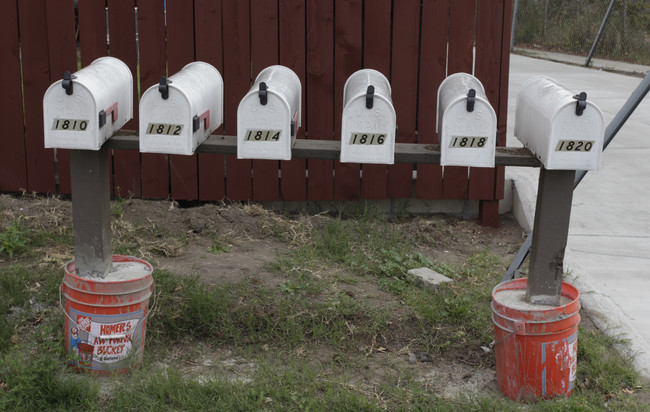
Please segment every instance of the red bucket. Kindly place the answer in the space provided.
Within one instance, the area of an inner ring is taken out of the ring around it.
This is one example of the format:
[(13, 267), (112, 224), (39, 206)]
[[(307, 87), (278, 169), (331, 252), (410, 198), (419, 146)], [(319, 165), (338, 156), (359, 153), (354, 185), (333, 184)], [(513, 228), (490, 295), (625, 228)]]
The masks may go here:
[(115, 373), (122, 374), (141, 363), (144, 346), (149, 300), (154, 290), (152, 267), (148, 262), (134, 257), (113, 255), (113, 270), (104, 279), (75, 276), (75, 261), (66, 264), (61, 291), (65, 299), (65, 339), (64, 343), (66, 351), (73, 359), (73, 366), (80, 370), (106, 375)]
[(561, 291), (562, 299), (560, 306), (534, 305), (525, 302), (527, 279), (523, 278), (497, 285), (492, 291), (492, 318), (495, 328), (497, 382), (500, 391), (508, 397), (516, 401), (543, 398), (551, 398), (560, 395), (570, 396), (574, 389), (576, 376), (578, 325), (580, 321), (579, 290), (570, 284), (563, 282)]

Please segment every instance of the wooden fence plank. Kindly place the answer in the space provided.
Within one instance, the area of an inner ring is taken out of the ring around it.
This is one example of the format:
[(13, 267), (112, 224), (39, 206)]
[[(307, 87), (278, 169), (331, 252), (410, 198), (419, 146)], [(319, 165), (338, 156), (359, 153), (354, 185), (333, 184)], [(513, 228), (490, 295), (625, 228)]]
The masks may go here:
[(107, 33), (106, 10), (103, 1), (81, 1), (78, 7), (79, 21), (79, 34), (81, 62), (82, 67), (89, 65), (93, 60), (107, 55), (107, 43), (106, 41)]
[[(170, 76), (178, 72), (187, 64), (194, 61), (194, 30), (187, 30), (194, 25), (194, 13), (193, 2), (185, 0), (166, 0), (167, 10), (167, 50), (168, 72)], [(189, 156), (183, 155), (170, 155), (169, 159), (171, 195), (173, 199), (194, 200), (198, 199), (198, 175), (197, 154)]]
[[(420, 6), (420, 0), (399, 1), (393, 10), (393, 38), (392, 71), (391, 77), (393, 102), (396, 112), (399, 131), (397, 141), (401, 143), (415, 142), (417, 95)], [(388, 197), (393, 198), (410, 198), (412, 194), (412, 180), (413, 164), (399, 164), (389, 166), (388, 181)]]
[[(222, 0), (224, 18), (223, 21), (224, 51), (225, 108), (224, 132), (236, 134), (237, 124), (237, 108), (242, 97), (247, 93), (251, 86), (250, 45), (249, 3), (235, 0)], [(226, 196), (232, 200), (247, 200), (252, 198), (251, 160), (237, 160), (235, 156), (226, 156)]]
[[(306, 84), (307, 90), (307, 137), (311, 139), (332, 140), (334, 132), (333, 92), (334, 62), (333, 26), (334, 12), (334, 0), (307, 0), (307, 80)], [(308, 160), (308, 200), (331, 200), (333, 196), (333, 162), (329, 160)]]
[[(472, 73), (473, 58), (475, 10), (475, 0), (454, 0), (450, 2), (449, 35), (448, 75), (460, 72)], [(445, 166), (443, 177), (443, 198), (448, 199), (466, 199), (468, 195), (468, 167)]]
[(27, 189), (27, 170), (25, 141), (23, 119), (20, 58), (18, 22), (18, 9), (15, 1), (10, 1), (3, 5), (3, 11), (0, 15), (0, 25), (3, 29), (3, 34), (0, 38), (0, 54), (2, 61), (0, 68), (0, 78), (4, 79), (5, 85), (0, 91), (0, 122), (3, 126), (3, 132), (0, 136), (3, 148), (0, 152), (0, 191), (18, 191)]
[[(305, 0), (284, 0), (279, 2), (279, 54), (280, 64), (290, 68), (297, 74), (301, 81), (302, 97), (302, 127), (298, 130), (297, 139), (305, 139), (306, 119), (306, 78), (305, 47), (306, 42), (305, 19)], [(289, 161), (281, 161), (281, 196), (284, 201), (303, 201), (307, 199), (306, 161), (302, 159), (293, 159)]]
[[(158, 83), (161, 76), (166, 75), (165, 26), (164, 4), (162, 0), (138, 0), (138, 27), (140, 74), (140, 89), (142, 93), (153, 85)], [(142, 196), (146, 198), (166, 198), (170, 195), (169, 184), (169, 171), (168, 156), (159, 154), (141, 154), (141, 163)]]
[(46, 12), (44, 0), (29, 2), (18, 2), (18, 6), (24, 93), (25, 130), (27, 168), (27, 190), (31, 192), (53, 193), (55, 189), (54, 150), (44, 148), (43, 121), (42, 108), (43, 96), (50, 83)]
[[(77, 59), (75, 21), (73, 0), (51, 0), (46, 2), (46, 12), (48, 39), (57, 39), (57, 41), (48, 41), (50, 69), (50, 84), (62, 78), (63, 72), (68, 71), (73, 72), (77, 70)], [(63, 149), (56, 149), (56, 169), (58, 173), (58, 177), (59, 193), (66, 194), (71, 194), (69, 150)]]
[[(341, 128), (343, 104), (343, 90), (347, 78), (362, 67), (363, 4), (362, 0), (336, 0), (335, 9), (335, 46), (334, 57), (335, 61), (334, 82), (334, 98), (335, 140), (341, 140)], [(335, 160), (334, 169), (334, 200), (359, 200), (361, 193), (360, 170), (360, 163), (343, 163)]]
[[(130, 69), (134, 79), (133, 84), (133, 119), (124, 125), (123, 129), (138, 129), (138, 101), (137, 60), (135, 14), (135, 0), (108, 0), (108, 28), (110, 39), (110, 55), (123, 61)], [(113, 154), (114, 178), (113, 184), (115, 195), (123, 197), (130, 196), (141, 197), (140, 156), (138, 152), (123, 151), (115, 150)]]
[[(222, 23), (221, 0), (195, 0), (194, 26), (195, 34), (195, 52), (197, 60), (206, 62), (214, 66), (219, 72), (223, 74), (222, 41), (221, 27)], [(225, 195), (225, 182), (224, 155), (202, 154), (198, 154), (199, 186), (199, 199), (203, 201), (211, 201), (222, 200)], [(213, 134), (223, 134), (223, 126), (220, 126)]]
[[(422, 9), (421, 46), (420, 64), (418, 120), (418, 143), (439, 144), (439, 139), (436, 133), (437, 109), (437, 89), (446, 76), (447, 37), (439, 34), (448, 32), (449, 3), (445, 1), (428, 0), (423, 2)], [(417, 164), (416, 198), (425, 199), (442, 199), (442, 167), (438, 165), (431, 165)]]
[[(373, 24), (364, 24), (364, 54), (363, 59), (364, 67), (377, 70), (390, 80), (391, 38), (391, 0), (377, 0), (365, 3), (364, 14), (364, 20)], [(362, 169), (362, 198), (367, 199), (383, 199), (387, 198), (388, 167), (384, 165), (363, 164)]]
[[(497, 0), (488, 4), (479, 1), (477, 8), (476, 51), (475, 75), (483, 84), (488, 99), (495, 109), (498, 110), (500, 79), (500, 71), (502, 35), (501, 31), (494, 31), (493, 27), (501, 27), (503, 16), (503, 0)], [(494, 168), (471, 168), (469, 182), (469, 199), (494, 200), (495, 172)]]
[[(277, 0), (257, 0), (251, 10), (251, 47), (253, 80), (265, 67), (278, 64), (279, 55), (278, 48), (279, 37), (278, 14), (278, 5)], [(280, 161), (274, 160), (253, 160), (253, 200), (260, 201), (273, 201), (279, 199), (280, 180), (278, 174)]]

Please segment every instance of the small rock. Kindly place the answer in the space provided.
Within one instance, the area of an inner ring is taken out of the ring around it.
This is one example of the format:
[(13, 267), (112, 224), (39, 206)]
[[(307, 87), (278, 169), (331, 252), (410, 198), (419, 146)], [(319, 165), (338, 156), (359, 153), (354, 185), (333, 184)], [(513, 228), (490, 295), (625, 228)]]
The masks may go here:
[(425, 352), (421, 352), (419, 355), (419, 358), (420, 362), (433, 362), (433, 360), (429, 354)]
[(449, 282), (453, 282), (453, 280), (429, 268), (423, 267), (422, 268), (412, 269), (407, 272), (408, 275), (414, 279), (415, 283), (422, 287), (425, 287), (431, 290), (435, 290), (440, 284)]

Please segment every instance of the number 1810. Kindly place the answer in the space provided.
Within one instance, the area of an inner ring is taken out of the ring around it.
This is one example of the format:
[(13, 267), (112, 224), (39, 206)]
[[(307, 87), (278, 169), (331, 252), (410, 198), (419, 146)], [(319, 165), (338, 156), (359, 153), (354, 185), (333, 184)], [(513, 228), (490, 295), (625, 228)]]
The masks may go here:
[(88, 124), (88, 120), (68, 119), (54, 119), (53, 123), (52, 130), (80, 131), (86, 131)]

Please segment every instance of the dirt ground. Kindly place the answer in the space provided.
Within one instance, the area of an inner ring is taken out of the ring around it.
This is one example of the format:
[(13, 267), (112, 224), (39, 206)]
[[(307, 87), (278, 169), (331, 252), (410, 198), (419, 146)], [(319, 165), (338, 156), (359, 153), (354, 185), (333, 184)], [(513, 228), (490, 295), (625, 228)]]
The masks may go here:
[[(255, 278), (268, 287), (275, 287), (287, 279), (282, 273), (272, 273), (267, 265), (276, 261), (286, 251), (308, 242), (311, 233), (332, 217), (327, 215), (283, 214), (269, 211), (256, 204), (203, 204), (187, 208), (170, 201), (148, 201), (137, 199), (125, 199), (113, 202), (114, 253), (123, 244), (137, 247), (138, 255), (152, 263), (155, 270), (166, 270), (179, 276), (198, 275), (205, 283), (238, 282), (246, 278)], [(432, 359), (411, 346), (406, 332), (405, 339), (388, 340), (380, 338), (358, 348), (359, 354), (364, 360), (355, 371), (355, 386), (372, 394), (378, 383), (406, 371), (421, 385), (446, 397), (453, 397), (460, 394), (488, 394), (497, 392), (493, 355), (479, 347), (469, 349), (475, 353), (450, 359)], [(435, 263), (457, 265), (478, 251), (487, 250), (500, 257), (504, 272), (524, 239), (524, 233), (511, 215), (500, 216), (500, 228), (481, 227), (476, 221), (450, 216), (436, 215), (396, 220), (393, 224), (401, 225), (404, 232), (418, 240), (418, 251)], [(153, 367), (162, 370), (173, 367), (185, 374), (199, 379), (209, 379), (216, 365), (229, 373), (225, 376), (234, 381), (249, 382), (257, 366), (228, 348), (216, 348), (204, 342), (194, 342), (189, 351), (187, 345), (154, 363)], [(57, 197), (19, 196), (2, 194), (0, 198), (0, 224), (5, 225), (17, 219), (30, 227), (61, 233), (72, 226), (71, 201)], [(357, 282), (336, 284), (344, 293), (374, 305), (385, 305), (395, 300), (394, 296), (380, 289), (377, 284), (360, 277)], [(61, 244), (44, 252), (42, 260), (62, 265), (75, 257), (72, 245)], [(336, 361), (337, 352), (324, 346), (305, 354), (302, 348), (296, 349), (296, 356), (309, 356), (311, 360), (325, 364)], [(341, 275), (340, 268), (313, 274), (318, 277)], [(583, 316), (582, 327), (593, 327), (587, 316)], [(471, 358), (482, 358), (484, 362), (467, 362)], [(214, 253), (215, 245), (223, 253)], [(0, 267), (9, 263), (0, 259)], [(642, 390), (638, 396), (648, 396)]]

